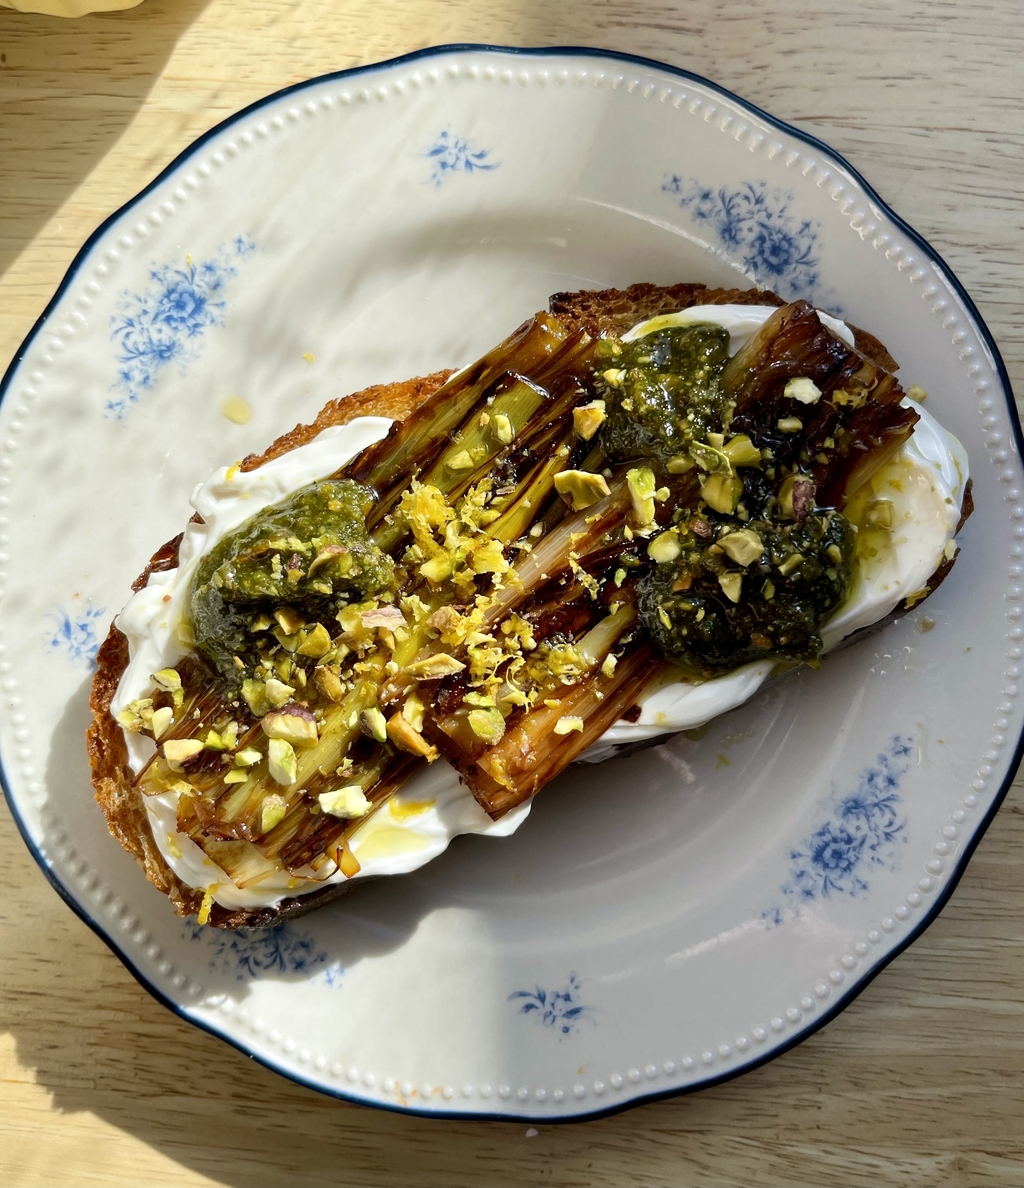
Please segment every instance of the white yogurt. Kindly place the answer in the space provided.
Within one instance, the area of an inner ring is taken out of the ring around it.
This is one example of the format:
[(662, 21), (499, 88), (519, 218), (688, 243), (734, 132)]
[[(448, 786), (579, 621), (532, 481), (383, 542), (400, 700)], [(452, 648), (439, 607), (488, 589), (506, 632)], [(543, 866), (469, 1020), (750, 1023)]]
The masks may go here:
[[(188, 524), (180, 547), (178, 568), (151, 575), (147, 586), (132, 596), (116, 623), (128, 638), (131, 657), (111, 706), (114, 714), (152, 688), (151, 673), (178, 663), (188, 651), (176, 633), (187, 609), (189, 584), (203, 556), (248, 518), (305, 485), (332, 474), (364, 448), (385, 435), (392, 422), (375, 416), (325, 430), (314, 440), (248, 473), (225, 467), (194, 491), (190, 502), (205, 522)], [(904, 598), (921, 588), (937, 567), (955, 531), (968, 464), (962, 445), (917, 404), (920, 420), (896, 459), (902, 475), (898, 487), (884, 492), (895, 508), (892, 546), (868, 574), (857, 574), (849, 599), (822, 632), (827, 649), (854, 631), (883, 619)], [(473, 833), (504, 837), (515, 831), (531, 810), (529, 800), (494, 823), (443, 759), (410, 778), (386, 807), (370, 816), (352, 838), (352, 851), (362, 867), (356, 878), (410, 872), (439, 855), (456, 835)], [(775, 663), (765, 659), (700, 684), (672, 683), (647, 698), (637, 723), (617, 722), (585, 755), (588, 762), (607, 758), (619, 746), (699, 726), (748, 700), (774, 671)], [(155, 842), (179, 879), (197, 889), (212, 889), (216, 901), (227, 909), (272, 906), (289, 896), (311, 891), (324, 884), (294, 879), (284, 872), (243, 891), (186, 836), (176, 833), (176, 794), (145, 798)], [(774, 307), (721, 305), (698, 307), (642, 323), (623, 338), (628, 341), (665, 326), (701, 322), (718, 324), (730, 332), (730, 354), (735, 354), (774, 311)], [(154, 748), (150, 738), (126, 732), (131, 766), (137, 773)], [(819, 312), (822, 323), (850, 345), (854, 338), (844, 323)], [(323, 882), (345, 881), (338, 871)]]

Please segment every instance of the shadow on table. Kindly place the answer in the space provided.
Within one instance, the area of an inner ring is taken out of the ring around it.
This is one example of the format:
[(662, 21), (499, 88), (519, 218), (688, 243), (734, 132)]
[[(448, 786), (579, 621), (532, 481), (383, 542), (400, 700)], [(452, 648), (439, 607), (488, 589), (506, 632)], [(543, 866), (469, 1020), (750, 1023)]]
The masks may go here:
[(147, 0), (141, 7), (120, 12), (102, 13), (71, 20), (0, 9), (0, 161), (0, 276), (119, 138), (142, 106), (179, 38), (211, 0)]

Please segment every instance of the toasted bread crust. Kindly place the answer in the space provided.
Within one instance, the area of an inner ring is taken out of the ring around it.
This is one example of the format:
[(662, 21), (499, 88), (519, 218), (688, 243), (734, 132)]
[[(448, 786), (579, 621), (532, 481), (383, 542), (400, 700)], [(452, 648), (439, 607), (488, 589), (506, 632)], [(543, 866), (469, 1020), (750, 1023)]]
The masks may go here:
[[(90, 701), (94, 720), (87, 733), (87, 746), (96, 798), (113, 836), (140, 863), (149, 882), (168, 897), (180, 916), (198, 913), (204, 894), (181, 882), (167, 864), (155, 842), (140, 791), (135, 788), (122, 729), (109, 710), (129, 657), (127, 638), (113, 625), (98, 654)], [(549, 310), (568, 323), (594, 334), (621, 334), (643, 319), (701, 304), (784, 305), (784, 300), (771, 291), (714, 289), (698, 284), (663, 285), (633, 284), (626, 289), (554, 294)], [(276, 439), (263, 453), (247, 455), (240, 467), (247, 472), (312, 440), (324, 429), (369, 414), (403, 420), (441, 386), (453, 372), (439, 371), (427, 376), (373, 387), (327, 403), (311, 424), (301, 424)], [(352, 888), (347, 881), (282, 901), (276, 908), (228, 910), (214, 903), (208, 922), (217, 928), (260, 928), (311, 911)], [(157, 551), (132, 586), (133, 592), (145, 587), (151, 574), (176, 567), (181, 534)], [(895, 370), (896, 362), (877, 338), (855, 329), (857, 348), (888, 370)], [(953, 565), (945, 561), (928, 583), (929, 592), (939, 584)], [(969, 482), (964, 496), (962, 525), (973, 508)], [(883, 622), (890, 622), (911, 609), (903, 602)]]

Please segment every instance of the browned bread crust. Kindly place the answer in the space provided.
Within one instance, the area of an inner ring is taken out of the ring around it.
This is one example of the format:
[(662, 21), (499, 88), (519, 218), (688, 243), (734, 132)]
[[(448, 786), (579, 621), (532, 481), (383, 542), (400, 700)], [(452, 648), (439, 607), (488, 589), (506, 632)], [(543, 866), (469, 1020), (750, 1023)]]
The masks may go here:
[[(113, 625), (98, 654), (90, 701), (94, 720), (86, 736), (96, 798), (114, 837), (140, 863), (149, 882), (169, 898), (180, 916), (194, 915), (199, 909), (203, 894), (181, 882), (166, 863), (155, 842), (141, 795), (134, 786), (123, 731), (110, 712), (110, 704), (129, 659), (126, 637)], [(641, 320), (700, 304), (786, 304), (771, 291), (714, 289), (698, 284), (682, 284), (665, 287), (638, 283), (625, 289), (555, 294), (550, 301), (550, 311), (572, 325), (582, 327), (594, 334), (622, 333)], [(377, 415), (404, 420), (443, 384), (452, 371), (439, 371), (430, 375), (396, 383), (376, 386), (327, 403), (311, 424), (300, 424), (274, 441), (263, 453), (247, 455), (241, 465), (247, 472), (312, 440), (326, 427), (345, 424), (361, 415)], [(275, 908), (228, 910), (214, 903), (208, 923), (220, 928), (261, 927), (313, 910), (348, 890), (352, 883), (339, 883), (284, 901)], [(176, 567), (181, 535), (160, 548), (131, 588), (136, 591), (146, 585), (151, 573)], [(886, 369), (896, 370), (896, 363), (876, 338), (854, 328), (858, 348)], [(936, 587), (952, 566), (952, 561), (944, 563), (929, 582), (929, 591)], [(973, 506), (969, 483), (964, 500), (964, 520)], [(904, 602), (884, 622), (892, 621), (910, 609)]]

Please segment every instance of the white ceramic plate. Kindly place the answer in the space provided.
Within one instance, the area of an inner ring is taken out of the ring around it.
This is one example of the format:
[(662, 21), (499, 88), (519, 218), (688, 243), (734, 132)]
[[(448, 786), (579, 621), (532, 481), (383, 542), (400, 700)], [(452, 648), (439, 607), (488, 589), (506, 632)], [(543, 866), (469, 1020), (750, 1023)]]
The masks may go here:
[[(556, 1120), (589, 1116), (729, 1077), (787, 1048), (831, 1017), (938, 913), (1005, 791), (1018, 761), (1022, 722), (1020, 578), (1024, 536), (1019, 430), (999, 355), (968, 296), (938, 258), (830, 149), (704, 81), (656, 63), (588, 50), (512, 51), (460, 46), (305, 83), (255, 105), (202, 138), (90, 239), (4, 379), (0, 425), (3, 753), (8, 799), (28, 844), (56, 887), (152, 992), (178, 1013), (288, 1076), (339, 1097), (433, 1114)], [(781, 682), (693, 738), (567, 775), (543, 792), (525, 826), (510, 840), (465, 838), (419, 874), (375, 883), (308, 917), (263, 933), (229, 934), (184, 924), (109, 836), (92, 800), (83, 745), (92, 654), (152, 549), (181, 529), (193, 484), (352, 389), (467, 363), (562, 289), (684, 279), (734, 285), (746, 278), (813, 301), (880, 335), (972, 457), (977, 507), (952, 576), (924, 606), (895, 626)], [(243, 396), (255, 415), (239, 427), (218, 412), (226, 396)]]

